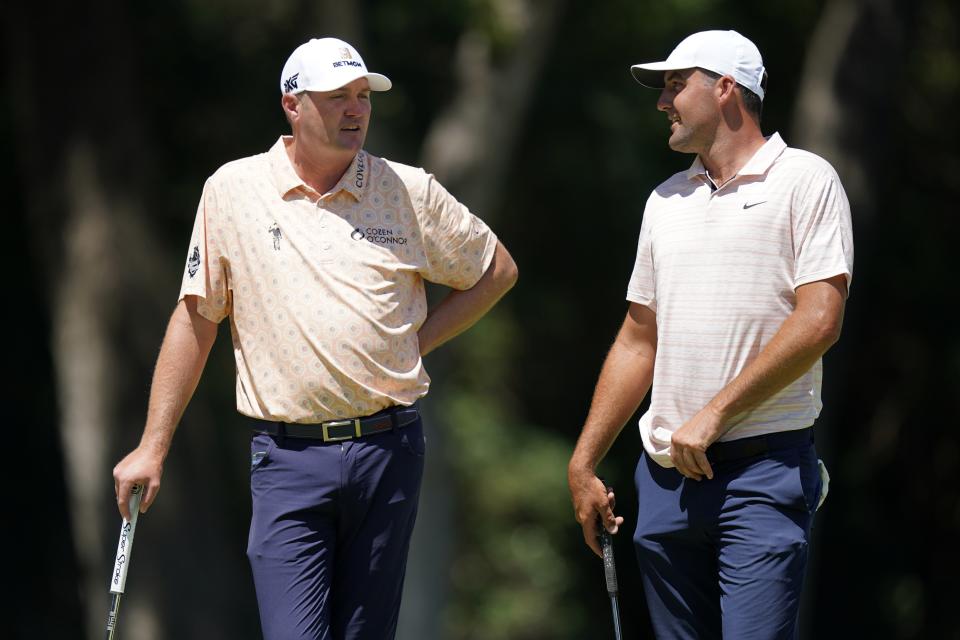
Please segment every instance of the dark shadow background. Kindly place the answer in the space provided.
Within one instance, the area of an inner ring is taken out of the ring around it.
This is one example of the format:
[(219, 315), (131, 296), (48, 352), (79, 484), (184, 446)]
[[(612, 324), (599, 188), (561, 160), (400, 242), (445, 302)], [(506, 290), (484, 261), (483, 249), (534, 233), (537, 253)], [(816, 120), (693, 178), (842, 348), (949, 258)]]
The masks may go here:
[[(771, 78), (762, 128), (800, 147), (805, 140), (837, 167), (853, 206), (857, 262), (842, 338), (825, 358), (824, 409), (817, 427), (818, 448), (833, 474), (830, 497), (819, 515), (803, 620), (807, 638), (960, 638), (955, 606), (960, 532), (960, 344), (955, 297), (960, 79), (958, 8), (947, 0), (791, 0), (775, 3), (692, 0), (645, 3), (563, 3), (523, 117), (501, 159), (506, 171), (490, 211), (482, 211), (521, 266), (521, 281), (493, 315), (428, 364), (436, 382), (430, 400), (446, 482), (454, 490), (447, 525), (424, 538), (449, 547), (446, 595), (434, 608), (439, 638), (600, 638), (612, 635), (600, 568), (582, 544), (565, 492), (565, 463), (581, 426), (600, 364), (626, 309), (624, 298), (645, 199), (652, 188), (692, 160), (668, 151), (666, 119), (654, 109), (656, 94), (634, 84), (627, 67), (640, 60), (662, 59), (685, 34), (705, 28), (736, 28), (759, 44)], [(396, 89), (376, 98), (370, 152), (414, 165), (424, 157), (422, 143), (463, 88), (457, 53), (468, 34), (484, 34), (492, 70), (508, 65), (537, 2), (360, 2), (347, 17), (334, 3), (181, 2), (132, 4), (107, 0), (96, 5), (26, 3), (4, 9), (0, 167), (8, 215), (8, 403), (15, 407), (4, 478), (13, 637), (82, 638), (101, 608), (118, 524), (109, 484), (110, 466), (138, 442), (153, 360), (178, 288), (183, 256), (203, 181), (223, 162), (266, 150), (285, 128), (276, 93), (279, 71), (290, 50), (312, 35), (343, 34), (356, 42), (370, 68), (390, 75)], [(129, 638), (260, 637), (244, 551), (248, 511), (243, 426), (233, 415), (232, 353), (222, 335), (171, 454), (161, 500), (144, 520), (130, 577)], [(631, 476), (641, 442), (631, 421), (601, 467), (629, 524), (637, 515)], [(651, 637), (628, 534), (616, 538), (626, 637)], [(69, 471), (71, 431), (88, 422), (97, 423), (103, 463), (80, 474)], [(96, 507), (81, 513), (73, 491), (89, 473)], [(77, 394), (104, 397), (104, 409), (76, 418)], [(83, 540), (82, 522), (97, 521), (97, 541)], [(505, 102), (492, 103), (492, 128)]]

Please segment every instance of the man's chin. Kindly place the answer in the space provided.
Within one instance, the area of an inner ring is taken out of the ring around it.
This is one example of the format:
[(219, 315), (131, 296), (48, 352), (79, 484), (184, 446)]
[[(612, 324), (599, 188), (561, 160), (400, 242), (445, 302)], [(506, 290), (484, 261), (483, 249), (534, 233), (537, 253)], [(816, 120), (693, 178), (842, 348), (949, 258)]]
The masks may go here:
[(668, 145), (671, 150), (682, 153), (697, 153), (697, 151), (691, 148), (688, 139), (676, 136), (671, 136), (668, 141)]
[(362, 149), (365, 139), (365, 132), (360, 132), (356, 133), (343, 133), (338, 139), (339, 146), (345, 150), (350, 150), (357, 152)]

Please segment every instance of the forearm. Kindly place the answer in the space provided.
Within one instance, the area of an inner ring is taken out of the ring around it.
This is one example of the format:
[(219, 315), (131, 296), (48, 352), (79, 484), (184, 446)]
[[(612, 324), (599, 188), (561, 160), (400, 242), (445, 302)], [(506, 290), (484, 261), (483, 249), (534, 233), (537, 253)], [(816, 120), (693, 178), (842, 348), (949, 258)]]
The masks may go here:
[(639, 350), (618, 339), (610, 350), (601, 371), (595, 390), (588, 415), (570, 462), (570, 468), (594, 470), (612, 445), (628, 419), (634, 414), (650, 388), (652, 380), (654, 354)]
[(123, 517), (129, 519), (128, 499), (133, 485), (143, 484), (144, 494), (139, 509), (145, 513), (156, 498), (161, 479), (163, 463), (169, 451), (175, 429), (197, 385), (217, 332), (217, 325), (196, 313), (196, 298), (188, 295), (173, 312), (161, 347), (152, 382), (146, 424), (139, 446), (122, 459), (114, 468), (113, 472), (118, 508)]
[(516, 265), (504, 246), (498, 242), (493, 259), (484, 274), (472, 288), (461, 291), (454, 290), (429, 311), (427, 318), (418, 333), (421, 355), (425, 355), (467, 329), (474, 324), (493, 307), (496, 303), (516, 282), (518, 273)]
[(656, 353), (657, 334), (655, 316), (650, 309), (633, 303), (604, 363), (597, 383), (589, 412), (570, 463), (569, 472), (588, 470), (592, 472), (611, 446), (627, 421), (637, 409), (651, 387)]
[(162, 460), (167, 456), (176, 428), (197, 386), (216, 335), (217, 325), (198, 315), (195, 310), (196, 299), (189, 297), (178, 305), (170, 319), (157, 361), (152, 381), (145, 429), (139, 446)]
[(607, 531), (615, 534), (624, 518), (615, 516), (613, 509), (614, 494), (596, 477), (595, 468), (607, 452), (629, 418), (635, 412), (651, 386), (656, 351), (657, 335), (655, 314), (649, 308), (633, 303), (602, 367), (586, 421), (568, 466), (568, 482), (576, 520), (581, 525), (585, 543), (598, 555), (602, 555), (597, 542), (596, 522), (599, 517)]
[(755, 359), (750, 363), (709, 402), (707, 408), (716, 414), (723, 425), (721, 433), (725, 431), (731, 418), (754, 408), (780, 391), (811, 368), (838, 339), (842, 324), (845, 281), (842, 289), (835, 279), (811, 284), (805, 295), (817, 297), (797, 307)]

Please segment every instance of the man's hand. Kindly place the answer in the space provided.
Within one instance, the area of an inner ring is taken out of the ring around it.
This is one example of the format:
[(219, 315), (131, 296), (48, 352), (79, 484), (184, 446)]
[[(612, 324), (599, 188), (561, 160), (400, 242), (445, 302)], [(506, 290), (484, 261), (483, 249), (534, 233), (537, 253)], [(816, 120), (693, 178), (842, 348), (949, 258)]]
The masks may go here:
[(162, 457), (141, 447), (134, 450), (116, 465), (113, 471), (115, 490), (119, 510), (124, 519), (129, 520), (131, 516), (129, 509), (129, 503), (132, 487), (137, 484), (143, 484), (143, 494), (140, 504), (140, 512), (145, 513), (153, 502), (159, 490), (162, 473)]
[(624, 520), (622, 516), (615, 516), (613, 510), (615, 506), (615, 497), (613, 491), (608, 492), (602, 481), (589, 469), (576, 469), (570, 468), (568, 472), (568, 480), (576, 519), (582, 528), (585, 542), (598, 556), (602, 557), (602, 552), (598, 543), (597, 516), (601, 517), (603, 523), (609, 533), (616, 534)]
[(723, 434), (724, 427), (721, 415), (708, 405), (683, 425), (672, 435), (670, 457), (679, 472), (687, 478), (699, 481), (705, 476), (709, 479), (713, 479), (713, 471), (706, 455), (707, 448)]

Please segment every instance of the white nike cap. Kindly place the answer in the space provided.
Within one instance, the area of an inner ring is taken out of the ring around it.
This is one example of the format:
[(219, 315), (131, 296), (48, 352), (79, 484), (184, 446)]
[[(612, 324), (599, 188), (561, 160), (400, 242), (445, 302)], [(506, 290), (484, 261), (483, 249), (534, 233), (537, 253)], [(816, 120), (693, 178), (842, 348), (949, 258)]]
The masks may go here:
[(372, 91), (388, 91), (392, 85), (391, 81), (382, 74), (368, 72), (365, 63), (355, 48), (346, 42), (335, 38), (312, 39), (296, 48), (290, 56), (283, 68), (280, 84), (282, 94), (294, 94), (306, 91), (330, 91), (340, 88), (361, 77), (367, 77)]
[(716, 73), (733, 77), (736, 82), (754, 93), (762, 100), (765, 94), (766, 74), (761, 54), (754, 43), (736, 31), (711, 30), (692, 34), (679, 43), (665, 61), (632, 65), (631, 71), (635, 79), (644, 86), (658, 89), (664, 87), (664, 72), (693, 68), (700, 68)]

